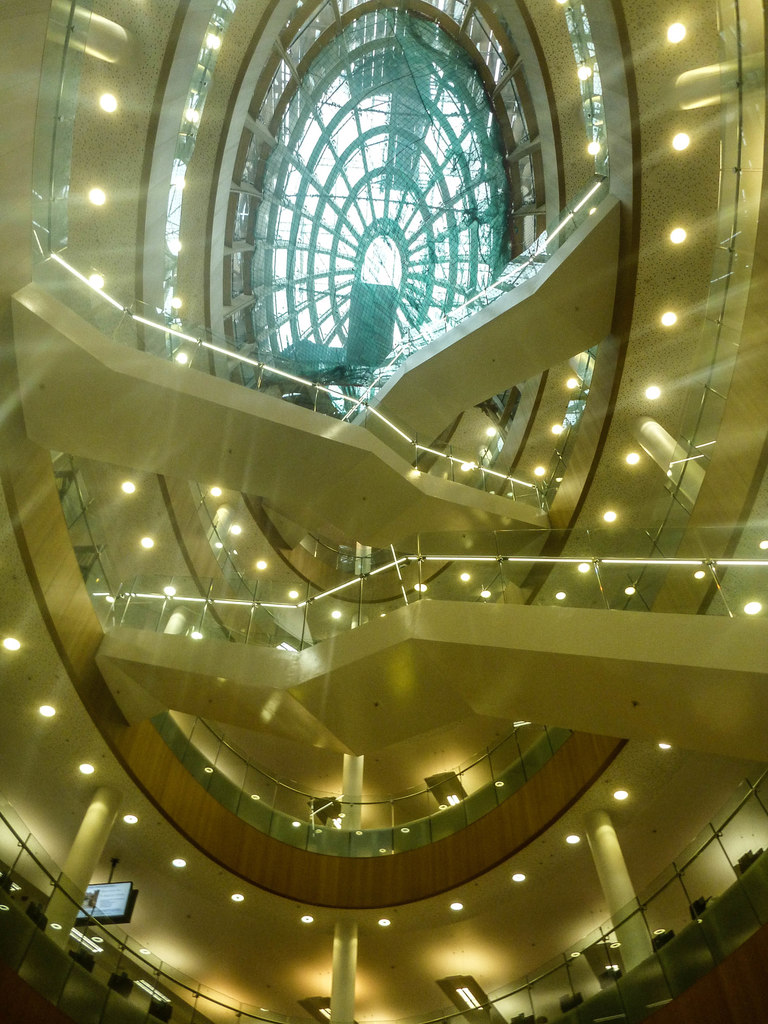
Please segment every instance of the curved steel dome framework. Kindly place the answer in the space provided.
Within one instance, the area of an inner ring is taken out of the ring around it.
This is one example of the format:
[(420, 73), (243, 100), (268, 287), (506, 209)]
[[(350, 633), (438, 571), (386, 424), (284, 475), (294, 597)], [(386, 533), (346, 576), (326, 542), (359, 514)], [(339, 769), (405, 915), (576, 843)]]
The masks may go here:
[(275, 148), (267, 160), (261, 189), (263, 197), (256, 219), (253, 291), (263, 297), (253, 312), (261, 357), (290, 357), (304, 372), (341, 383), (395, 356), (408, 333), (450, 311), (486, 285), (508, 260), (506, 238), (509, 198), (501, 135), (485, 89), (466, 51), (435, 23), (398, 9), (369, 12), (345, 27), (317, 56), (284, 111)]

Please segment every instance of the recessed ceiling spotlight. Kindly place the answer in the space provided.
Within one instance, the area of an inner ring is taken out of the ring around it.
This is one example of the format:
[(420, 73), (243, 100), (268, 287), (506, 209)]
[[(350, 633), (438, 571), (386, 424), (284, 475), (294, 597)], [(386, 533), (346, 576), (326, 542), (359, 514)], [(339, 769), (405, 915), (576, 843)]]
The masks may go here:
[(198, 630), (194, 630), (189, 634), (191, 639), (195, 640), (199, 640), (203, 638), (203, 633)]
[(112, 113), (116, 111), (118, 105), (116, 97), (110, 93), (105, 93), (100, 96), (99, 103), (101, 109), (108, 113)]
[(137, 823), (139, 819), (135, 814), (129, 814), (124, 814), (123, 819), (124, 823), (131, 825)]
[(757, 601), (751, 601), (744, 605), (744, 612), (748, 615), (754, 615), (759, 613), (762, 609), (762, 604)]
[(450, 909), (453, 911), (461, 911), (464, 907), (463, 903), (459, 902), (460, 901), (455, 901), (450, 904)]
[(175, 357), (175, 361), (181, 365), (187, 365), (189, 361), (189, 356), (185, 351), (181, 350), (176, 353)]
[(583, 562), (578, 564), (577, 568), (580, 573), (584, 574), (589, 572), (591, 567), (590, 564), (591, 563)]
[(766, 540), (761, 540), (759, 543), (759, 547), (762, 551), (768, 549), (768, 539), (764, 539)]
[(491, 596), (491, 591), (486, 589), (483, 589), (480, 593), (481, 598), (485, 599), (489, 599)]
[(493, 426), (489, 426), (485, 431), (487, 438), (493, 438), (497, 433), (497, 428)]
[(216, 541), (213, 546), (217, 549), (222, 549), (224, 544), (220, 541)]
[(163, 587), (163, 592), (165, 596), (170, 597), (175, 596), (176, 592), (176, 588), (171, 585)]
[(291, 823), (293, 828), (300, 828), (301, 826), (301, 822), (297, 820), (293, 820)]
[(572, 959), (578, 958), (582, 955), (580, 951), (572, 951), (570, 954), (570, 958), (574, 958)]
[(20, 650), (21, 644), (19, 640), (13, 637), (7, 637), (2, 640), (2, 645), (6, 650), (14, 652)]
[(672, 311), (665, 311), (661, 317), (661, 321), (662, 325), (666, 326), (670, 326), (674, 325), (677, 321), (677, 315)]
[(103, 290), (105, 283), (105, 278), (100, 274), (95, 272), (88, 276), (88, 282), (95, 290)]
[(639, 463), (640, 459), (640, 455), (636, 452), (630, 452), (625, 456), (625, 461), (630, 465), (635, 465)]
[(240, 893), (233, 893), (230, 898), (234, 902), (238, 903), (244, 901), (244, 895)]
[(183, 304), (183, 300), (178, 296), (173, 296), (170, 301), (170, 305), (174, 310), (178, 310), (182, 308)]
[(427, 585), (423, 583), (418, 583), (414, 585), (414, 590), (417, 592), (422, 593), (427, 591)]
[(525, 881), (526, 876), (523, 872), (517, 872), (512, 875), (512, 880), (517, 883)]
[(340, 619), (342, 615), (341, 611), (337, 609), (334, 609), (331, 613), (331, 617), (334, 619)]
[(308, 914), (304, 914), (300, 919), (302, 923), (306, 924), (310, 924), (314, 922), (314, 917)]
[(580, 843), (581, 839), (580, 835), (574, 834), (570, 834), (565, 837), (566, 844), (567, 843), (570, 845), (576, 845)]
[(267, 567), (267, 563), (264, 559), (259, 559), (255, 564), (255, 568), (260, 571), (264, 571)]
[(94, 205), (100, 206), (105, 204), (106, 200), (106, 193), (101, 188), (95, 187), (88, 191), (88, 200)]
[(79, 766), (79, 770), (82, 774), (87, 775), (93, 774), (96, 771), (93, 765), (89, 763), (81, 763)]
[(140, 539), (140, 545), (145, 549), (150, 550), (154, 545), (154, 540), (150, 537), (146, 536)]
[(474, 462), (465, 462), (461, 464), (460, 468), (462, 472), (468, 472), (476, 468)]
[(124, 493), (129, 494), (133, 494), (136, 490), (136, 486), (134, 482), (127, 480), (121, 484), (121, 489)]
[(575, 377), (570, 377), (566, 382), (566, 386), (569, 390), (573, 390), (579, 387), (579, 380)]
[(391, 923), (390, 919), (384, 918), (382, 918), (378, 920), (378, 922), (379, 926), (384, 927), (388, 927)]
[(589, 154), (594, 156), (600, 153), (600, 143), (596, 140), (589, 143), (587, 150)]
[(646, 398), (650, 400), (655, 400), (659, 398), (661, 394), (661, 389), (655, 385), (651, 385), (646, 389), (645, 394)]
[(222, 494), (222, 489), (218, 486), (214, 486), (209, 489), (209, 494), (214, 497), (220, 497)]
[(294, 590), (289, 591), (288, 594), (289, 599), (294, 600), (298, 599), (300, 595), (298, 591), (294, 589)]
[(563, 432), (563, 428), (562, 424), (554, 424), (551, 428), (551, 433), (557, 436)]
[(182, 868), (186, 867), (187, 862), (182, 858), (174, 858), (171, 863), (176, 868)]
[(147, 948), (140, 948), (138, 952), (142, 955), (151, 955), (151, 951)]
[(617, 513), (612, 510), (607, 510), (603, 515), (603, 520), (609, 523), (615, 522), (617, 518)]
[(623, 801), (627, 799), (629, 795), (628, 791), (621, 789), (617, 789), (613, 794), (614, 798), (618, 801)]
[(678, 245), (685, 241), (687, 234), (686, 230), (680, 227), (679, 227), (672, 230), (669, 237), (672, 243)]
[(53, 717), (56, 713), (56, 709), (50, 705), (45, 704), (39, 707), (39, 714), (44, 717), (49, 718)]
[(242, 532), (242, 527), (238, 524), (231, 524), (229, 531), (233, 536), (239, 536)]
[(556, 600), (562, 601), (567, 597), (566, 592), (562, 591), (558, 591), (555, 595)]
[(688, 134), (684, 133), (677, 133), (672, 140), (672, 146), (677, 151), (683, 151), (690, 145), (690, 138)]
[(685, 25), (679, 22), (677, 22), (670, 25), (667, 30), (667, 38), (669, 42), (676, 44), (682, 41), (685, 37), (686, 33), (686, 29)]
[(462, 572), (460, 575), (460, 580), (463, 582), (467, 582), (471, 579), (471, 575), (467, 572)]
[(625, 595), (629, 596), (633, 596), (636, 592), (636, 588), (631, 585), (625, 588), (624, 591)]
[(694, 571), (694, 578), (698, 580), (702, 579), (706, 576), (706, 572), (701, 569)]
[(534, 470), (534, 476), (539, 477), (543, 477), (546, 472), (546, 468), (543, 466), (537, 466)]
[(670, 750), (671, 748), (671, 744), (667, 742), (659, 742), (658, 745), (659, 749), (664, 750)]
[(578, 76), (581, 81), (587, 81), (592, 75), (592, 69), (587, 65), (581, 65), (578, 69)]

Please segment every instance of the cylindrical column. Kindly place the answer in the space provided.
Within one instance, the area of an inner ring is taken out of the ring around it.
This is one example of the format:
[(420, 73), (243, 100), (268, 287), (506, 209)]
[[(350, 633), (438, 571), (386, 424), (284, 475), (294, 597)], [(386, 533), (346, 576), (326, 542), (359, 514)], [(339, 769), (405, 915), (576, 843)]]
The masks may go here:
[(116, 788), (104, 786), (97, 789), (87, 810), (63, 867), (59, 886), (49, 901), (46, 913), (50, 924), (59, 924), (62, 929), (50, 931), (51, 937), (60, 945), (66, 945), (71, 928), (74, 923), (79, 907), (83, 900), (86, 886), (90, 882), (116, 818), (122, 795)]
[(641, 417), (635, 422), (634, 433), (640, 445), (679, 490), (679, 494), (692, 505), (695, 501), (703, 481), (704, 473), (703, 469), (689, 454), (659, 423), (648, 417)]
[(355, 985), (358, 937), (358, 923), (352, 919), (336, 921), (334, 933), (332, 967), (332, 979), (330, 1017), (331, 1024), (352, 1024), (354, 1017)]
[(342, 819), (343, 829), (360, 829), (362, 819), (361, 806), (363, 783), (364, 755), (359, 756), (343, 754), (343, 763), (342, 788), (343, 788), (342, 807), (346, 816)]
[(185, 635), (194, 622), (195, 617), (193, 612), (185, 606), (178, 605), (174, 608), (169, 617), (164, 628), (163, 633), (170, 635)]
[(642, 914), (637, 912), (623, 924), (617, 924), (639, 906), (610, 815), (605, 810), (596, 810), (587, 817), (586, 828), (590, 849), (603, 893), (614, 924), (617, 937), (621, 944), (621, 958), (625, 968), (630, 969), (648, 956), (652, 950), (650, 939)]

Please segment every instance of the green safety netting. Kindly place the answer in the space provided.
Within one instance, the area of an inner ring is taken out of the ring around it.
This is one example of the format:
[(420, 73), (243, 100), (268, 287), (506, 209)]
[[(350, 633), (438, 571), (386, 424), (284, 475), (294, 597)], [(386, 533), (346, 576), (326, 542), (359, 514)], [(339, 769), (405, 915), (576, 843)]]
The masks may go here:
[(275, 365), (290, 365), (304, 377), (345, 388), (366, 384), (372, 372), (398, 353), (410, 334), (464, 302), (496, 277), (508, 260), (509, 191), (501, 135), (486, 92), (467, 52), (435, 23), (404, 10), (390, 9), (367, 13), (351, 23), (318, 53), (286, 106), (278, 127), (273, 126), (277, 141), (266, 161), (256, 222), (252, 271), (254, 335), (259, 341), (258, 357)]

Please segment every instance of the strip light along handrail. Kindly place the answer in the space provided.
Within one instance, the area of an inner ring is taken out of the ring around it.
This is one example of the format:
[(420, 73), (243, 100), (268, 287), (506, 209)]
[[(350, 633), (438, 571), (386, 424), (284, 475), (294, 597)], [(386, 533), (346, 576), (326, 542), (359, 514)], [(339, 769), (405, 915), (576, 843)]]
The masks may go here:
[[(515, 563), (529, 565), (587, 565), (596, 569), (603, 565), (661, 567), (731, 568), (740, 567), (768, 568), (768, 559), (653, 557), (646, 558), (611, 556), (599, 556), (490, 555), (484, 556), (446, 554), (402, 556), (368, 573), (359, 573), (344, 583), (306, 598), (293, 601), (265, 601), (256, 599), (218, 598), (211, 596), (185, 596), (177, 593), (173, 595), (174, 602), (284, 609), (304, 608), (330, 596), (359, 585), (361, 581), (389, 570), (397, 571), (401, 585), (400, 566), (424, 562), (459, 562), (487, 564)], [(102, 590), (94, 592), (93, 598), (135, 598), (168, 602), (168, 594), (132, 590), (121, 585), (115, 595)]]
[[(352, 404), (357, 400), (310, 380), (277, 368), (233, 350), (192, 335), (168, 324), (160, 323), (136, 313), (112, 297), (102, 288), (96, 285), (69, 263), (58, 253), (51, 253), (49, 258), (115, 308), (135, 322), (141, 325), (215, 353), (248, 365), (258, 370), (260, 374), (267, 372), (326, 394), (335, 401), (341, 399)], [(517, 484), (538, 494), (537, 484), (476, 465), (474, 461), (424, 447), (375, 408), (368, 407), (370, 412), (387, 427), (412, 446), (415, 451), (427, 451), (451, 464), (462, 466), (469, 465), (480, 470), (482, 474), (491, 476), (499, 480)], [(505, 496), (511, 500), (516, 500), (514, 493)]]
[[(728, 826), (738, 820), (750, 801), (755, 802), (765, 818), (768, 814), (759, 793), (768, 773), (763, 772), (755, 782), (746, 781), (739, 787), (742, 791), (733, 808), (723, 817), (723, 810), (699, 831), (691, 855), (683, 860), (679, 857), (671, 863), (672, 878), (668, 870), (657, 877), (640, 897), (640, 903), (618, 921), (610, 919), (524, 978), (491, 992), (480, 1008), (487, 1012), (491, 1008), (501, 1013), (498, 1005), (520, 993), (534, 994), (538, 986), (559, 971), (567, 972), (573, 964), (573, 952), (583, 954), (587, 949), (598, 946), (604, 951), (606, 941), (615, 940), (623, 925), (639, 913), (643, 918), (658, 896), (667, 892), (670, 883), (677, 879), (682, 882), (687, 869), (715, 844), (721, 848), (724, 862), (729, 863), (734, 873), (734, 884), (738, 884), (735, 865), (722, 846), (721, 837)], [(233, 1011), (238, 1018), (280, 1024), (300, 1024), (299, 1019), (247, 1005), (212, 989), (176, 970), (173, 966), (146, 952), (145, 946), (123, 929), (94, 919), (89, 926), (96, 931), (114, 948), (129, 959), (121, 962), (123, 967), (138, 967), (154, 985), (165, 985), (170, 993), (178, 997), (180, 992), (191, 999), (198, 1012), (205, 1014), (207, 1008)], [(39, 867), (54, 891), (61, 888), (62, 877), (43, 863), (37, 852), (44, 850), (5, 800), (0, 802), (0, 823), (15, 840), (21, 852), (26, 852)], [(442, 1021), (460, 1021), (465, 1013), (452, 1007), (420, 1014), (405, 1020), (401, 1024), (438, 1024)], [(17, 868), (18, 859), (9, 872), (9, 881), (14, 875), (24, 883), (26, 878)], [(745, 824), (746, 834), (754, 836), (754, 823), (749, 817)], [(679, 896), (686, 904), (690, 898), (683, 885)], [(699, 927), (699, 922), (689, 920), (688, 927)], [(755, 913), (753, 932), (760, 925)], [(11, 813), (18, 824), (11, 823)], [(656, 950), (649, 958), (659, 956)], [(675, 993), (670, 989), (670, 1002)], [(63, 893), (71, 900), (65, 887)], [(706, 963), (700, 973), (706, 973)]]

